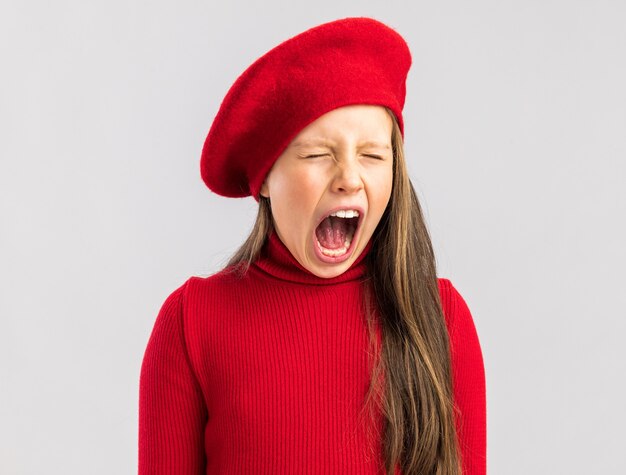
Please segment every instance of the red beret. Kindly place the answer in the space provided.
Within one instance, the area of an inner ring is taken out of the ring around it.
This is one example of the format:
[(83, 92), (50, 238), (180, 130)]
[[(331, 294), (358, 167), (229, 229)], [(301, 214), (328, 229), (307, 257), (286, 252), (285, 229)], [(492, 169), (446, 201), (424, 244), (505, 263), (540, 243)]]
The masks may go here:
[(407, 43), (394, 29), (374, 19), (365, 17), (353, 17), (332, 21), (309, 29), (281, 43), (259, 58), (238, 77), (222, 101), (203, 146), (200, 165), (202, 179), (211, 190), (220, 195), (231, 197), (253, 196), (258, 202), (261, 185), (274, 163), (297, 134), (306, 126), (325, 113), (342, 106), (353, 104), (368, 104), (388, 106), (394, 113), (404, 137), (402, 111), (405, 101), (406, 79), (412, 60)]

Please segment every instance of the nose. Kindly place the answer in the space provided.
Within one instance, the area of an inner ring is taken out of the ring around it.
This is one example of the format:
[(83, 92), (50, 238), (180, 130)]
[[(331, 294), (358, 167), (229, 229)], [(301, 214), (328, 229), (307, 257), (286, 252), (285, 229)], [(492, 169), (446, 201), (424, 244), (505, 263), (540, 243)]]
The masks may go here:
[(339, 160), (336, 164), (336, 172), (333, 180), (332, 187), (333, 191), (340, 193), (355, 193), (363, 188), (363, 183), (358, 162), (356, 159)]

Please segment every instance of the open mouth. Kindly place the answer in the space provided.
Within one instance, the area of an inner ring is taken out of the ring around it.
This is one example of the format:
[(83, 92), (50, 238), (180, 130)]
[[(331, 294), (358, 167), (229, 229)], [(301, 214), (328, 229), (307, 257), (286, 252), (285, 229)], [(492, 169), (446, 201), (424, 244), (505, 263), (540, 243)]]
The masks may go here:
[(335, 211), (325, 218), (322, 221), (316, 228), (315, 233), (317, 240), (318, 249), (323, 256), (333, 259), (335, 259), (347, 256), (360, 221), (360, 215), (359, 211), (351, 209), (344, 209)]

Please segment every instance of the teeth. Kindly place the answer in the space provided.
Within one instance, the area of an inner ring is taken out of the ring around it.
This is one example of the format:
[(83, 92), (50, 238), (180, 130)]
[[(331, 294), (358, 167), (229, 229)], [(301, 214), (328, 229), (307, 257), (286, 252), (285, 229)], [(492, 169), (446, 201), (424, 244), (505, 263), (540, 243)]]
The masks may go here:
[(351, 244), (353, 236), (352, 233), (346, 237), (343, 247), (336, 249), (328, 249), (321, 245), (318, 239), (317, 244), (321, 252), (325, 255), (331, 257), (336, 257), (345, 254), (348, 250)]
[(330, 214), (330, 216), (338, 217), (343, 218), (351, 218), (358, 217), (360, 213), (356, 210), (339, 210), (335, 212)]
[(318, 241), (318, 245), (321, 252), (325, 255), (331, 257), (336, 257), (345, 254), (350, 246), (351, 240), (346, 240), (346, 241), (343, 247), (338, 249), (332, 249), (334, 250), (324, 248)]
[[(337, 257), (346, 254), (351, 244), (353, 237), (354, 228), (346, 237), (343, 247), (336, 249), (328, 249), (324, 247), (317, 241), (318, 246), (322, 254), (326, 256), (333, 257)], [(359, 212), (356, 210), (347, 209), (349, 210), (339, 210), (330, 214), (329, 216), (337, 217), (342, 218), (352, 218), (359, 217)]]

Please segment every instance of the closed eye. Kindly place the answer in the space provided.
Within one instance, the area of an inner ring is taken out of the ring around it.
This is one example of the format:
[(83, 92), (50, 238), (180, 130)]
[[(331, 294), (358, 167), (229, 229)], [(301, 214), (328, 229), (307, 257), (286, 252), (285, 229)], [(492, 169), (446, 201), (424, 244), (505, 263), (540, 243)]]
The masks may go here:
[[(307, 155), (303, 157), (305, 158), (315, 158), (328, 156), (328, 154), (317, 154), (315, 155)], [(365, 154), (364, 156), (372, 158), (379, 160), (384, 160), (384, 158), (378, 155)]]

